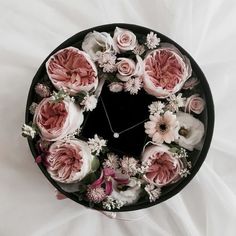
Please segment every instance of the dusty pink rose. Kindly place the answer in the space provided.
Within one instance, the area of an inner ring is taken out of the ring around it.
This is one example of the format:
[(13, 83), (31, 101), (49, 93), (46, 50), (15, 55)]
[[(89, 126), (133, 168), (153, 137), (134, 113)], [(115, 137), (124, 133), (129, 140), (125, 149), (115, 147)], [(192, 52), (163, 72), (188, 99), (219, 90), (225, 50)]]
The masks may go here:
[(152, 145), (144, 149), (142, 156), (142, 162), (145, 166), (148, 162), (148, 166), (145, 173), (144, 177), (146, 181), (153, 184), (157, 186), (164, 186), (171, 183), (175, 182), (180, 178), (179, 174), (182, 168), (182, 162), (178, 159), (174, 157), (173, 156), (171, 152), (169, 152), (169, 147), (165, 145)]
[(72, 47), (68, 47), (57, 52), (49, 58), (46, 63), (46, 67), (48, 75), (50, 79), (53, 84), (58, 90), (63, 89), (69, 93), (70, 95), (74, 95), (82, 91), (88, 91), (92, 90), (96, 88), (98, 84), (97, 71), (96, 67), (94, 63), (90, 58), (88, 54), (76, 48)]
[(50, 96), (50, 98), (46, 98), (41, 101), (37, 107), (35, 111), (34, 118), (34, 122), (37, 126), (40, 132), (39, 133), (43, 140), (54, 141), (64, 138), (65, 136), (79, 128), (83, 121), (83, 114), (79, 106), (73, 102), (69, 100), (64, 100), (60, 102), (53, 102), (53, 100)]
[(109, 84), (109, 90), (112, 92), (117, 93), (122, 91), (124, 87), (122, 82), (113, 82)]
[(117, 63), (117, 71), (118, 73), (116, 75), (120, 80), (124, 82), (128, 81), (130, 77), (134, 74), (136, 66), (134, 61), (132, 59), (126, 58), (119, 58), (116, 60), (120, 61)]
[(183, 89), (188, 90), (186, 89), (190, 89), (190, 90), (194, 88), (195, 86), (199, 84), (199, 80), (195, 77), (191, 77), (193, 78), (189, 78), (184, 84), (182, 88)]
[(46, 158), (48, 165), (47, 170), (51, 177), (55, 180), (62, 183), (73, 183), (81, 180), (89, 173), (93, 171), (91, 165), (93, 160), (93, 156), (91, 155), (90, 150), (87, 143), (83, 141), (76, 139), (72, 139), (65, 141), (57, 141), (52, 144), (49, 149), (49, 153)]
[(145, 57), (144, 62), (144, 66), (145, 74), (143, 82), (144, 82), (144, 88), (146, 92), (158, 98), (164, 98), (169, 96), (179, 91), (183, 85), (186, 80), (191, 76), (192, 71), (191, 67), (190, 62), (186, 57), (181, 54), (177, 48), (172, 45), (167, 43), (163, 43), (160, 48), (152, 51)]
[(132, 50), (136, 47), (137, 43), (137, 40), (135, 34), (129, 30), (117, 27), (116, 28), (114, 34), (113, 41), (114, 39), (114, 44), (115, 44), (120, 52), (124, 52), (127, 51)]
[(187, 99), (185, 107), (185, 112), (189, 112), (190, 113), (191, 111), (197, 114), (199, 114), (204, 110), (205, 102), (198, 94), (195, 94), (191, 96)]

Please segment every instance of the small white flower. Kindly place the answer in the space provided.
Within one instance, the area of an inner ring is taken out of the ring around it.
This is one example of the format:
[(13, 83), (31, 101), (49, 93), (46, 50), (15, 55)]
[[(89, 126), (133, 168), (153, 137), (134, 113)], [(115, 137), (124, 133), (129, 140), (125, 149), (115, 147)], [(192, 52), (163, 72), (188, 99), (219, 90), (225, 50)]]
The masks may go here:
[(184, 107), (185, 105), (186, 98), (184, 97), (182, 97), (182, 93), (180, 93), (176, 96), (177, 95), (173, 94), (169, 96), (171, 97), (167, 98), (168, 102), (169, 102), (168, 107), (172, 112), (178, 112), (180, 107)]
[(187, 158), (188, 156), (186, 149), (182, 148), (180, 148), (180, 150), (174, 153), (173, 154), (174, 157), (179, 159), (183, 158)]
[(69, 134), (63, 138), (61, 139), (64, 140), (66, 142), (71, 140), (72, 139), (76, 137), (74, 136), (78, 136), (80, 133), (81, 129), (78, 129), (73, 132)]
[(106, 72), (111, 73), (115, 71), (116, 71), (117, 67), (116, 69), (116, 57), (113, 53), (109, 52), (99, 52), (101, 51), (97, 52), (98, 61), (99, 67), (103, 68), (103, 72)]
[(135, 176), (137, 174), (138, 170), (138, 162), (135, 158), (131, 157), (124, 156), (122, 160), (120, 161), (122, 172), (125, 174), (127, 174), (131, 176)]
[(157, 47), (160, 43), (160, 38), (158, 38), (156, 34), (153, 33), (155, 32), (151, 32), (147, 35), (146, 40), (146, 44), (149, 49), (153, 49)]
[(120, 209), (125, 203), (123, 201), (115, 199), (109, 196), (102, 202), (102, 204), (104, 209), (110, 210), (115, 209)]
[(57, 92), (53, 91), (52, 97), (51, 97), (53, 102), (59, 102), (63, 100), (70, 102), (68, 101), (70, 101), (74, 102), (75, 100), (74, 98), (69, 96), (69, 95), (66, 91), (62, 89), (63, 90), (61, 90)]
[(191, 161), (189, 161), (188, 160), (187, 165), (190, 170), (192, 168), (192, 164)]
[(88, 143), (90, 149), (92, 153), (95, 153), (95, 155), (99, 155), (100, 153), (106, 145), (107, 141), (97, 136), (99, 135), (95, 134), (94, 137), (95, 138), (89, 138)]
[(148, 106), (150, 114), (152, 115), (156, 113), (160, 113), (159, 114), (164, 112), (163, 108), (165, 107), (165, 104), (159, 101), (154, 101), (156, 102), (153, 102)]
[(22, 129), (22, 136), (27, 137), (27, 136), (33, 138), (34, 138), (37, 132), (36, 131), (33, 127), (29, 126), (30, 125), (23, 124)]
[(145, 47), (142, 45), (137, 44), (133, 51), (132, 52), (137, 55), (142, 55), (145, 51)]
[(108, 153), (107, 155), (107, 159), (103, 160), (105, 161), (103, 164), (104, 168), (111, 168), (115, 170), (119, 168), (119, 162), (118, 155), (117, 155), (113, 153)]
[(84, 106), (85, 111), (91, 111), (95, 109), (97, 105), (97, 97), (96, 99), (95, 95), (91, 95), (91, 97), (88, 93), (84, 98), (82, 102), (81, 101), (80, 105)]
[(144, 190), (148, 193), (149, 197), (149, 201), (152, 202), (156, 201), (160, 196), (161, 194), (161, 188), (154, 186), (156, 185), (151, 184), (147, 184), (144, 189), (146, 189)]
[(187, 168), (183, 168), (185, 169), (180, 170), (179, 174), (182, 178), (185, 177), (186, 178), (189, 174), (190, 176), (190, 172)]
[(131, 95), (134, 95), (138, 93), (138, 92), (142, 87), (142, 82), (138, 77), (136, 78), (131, 78), (126, 82), (125, 82), (124, 86), (124, 90), (130, 92)]
[(34, 115), (36, 109), (38, 105), (38, 104), (34, 102), (30, 105), (29, 110), (32, 115)]

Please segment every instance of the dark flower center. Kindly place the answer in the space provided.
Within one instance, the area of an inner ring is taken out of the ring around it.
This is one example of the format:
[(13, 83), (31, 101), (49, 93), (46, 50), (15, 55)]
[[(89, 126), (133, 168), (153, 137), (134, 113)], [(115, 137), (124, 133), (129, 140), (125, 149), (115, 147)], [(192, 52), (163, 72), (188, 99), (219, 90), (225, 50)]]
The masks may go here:
[(184, 128), (185, 127), (181, 127), (179, 130), (179, 134), (182, 136), (187, 137), (189, 133), (189, 130)]

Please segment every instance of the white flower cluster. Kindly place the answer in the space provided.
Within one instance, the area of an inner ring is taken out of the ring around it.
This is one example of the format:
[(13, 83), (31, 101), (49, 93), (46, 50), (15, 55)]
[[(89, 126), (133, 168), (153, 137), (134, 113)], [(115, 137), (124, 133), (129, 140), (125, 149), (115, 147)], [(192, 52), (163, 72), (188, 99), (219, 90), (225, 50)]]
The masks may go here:
[(149, 197), (149, 201), (152, 202), (156, 201), (160, 196), (161, 194), (161, 188), (154, 186), (156, 185), (151, 184), (147, 184), (144, 189), (146, 189), (144, 190), (148, 193)]
[(111, 73), (115, 71), (116, 71), (116, 56), (111, 52), (102, 52), (100, 51), (96, 53), (96, 54), (98, 58), (97, 63), (98, 61), (99, 67), (103, 68), (103, 72)]
[(58, 102), (62, 101), (62, 100), (75, 102), (75, 101), (74, 97), (70, 97), (68, 93), (64, 90), (63, 89), (57, 92), (53, 91), (52, 97), (51, 97), (53, 102)]
[(70, 140), (75, 138), (75, 136), (79, 136), (79, 135), (81, 131), (81, 129), (78, 129), (73, 132), (69, 134), (62, 139), (63, 140), (66, 142), (66, 141), (70, 141)]
[(190, 176), (190, 172), (187, 168), (183, 168), (185, 169), (180, 170), (179, 174), (182, 178), (185, 177), (186, 178), (189, 174)]
[(187, 149), (181, 148), (179, 150), (173, 153), (173, 155), (174, 157), (179, 159), (182, 158), (187, 158), (188, 156), (188, 154), (186, 150)]
[(104, 209), (110, 210), (115, 209), (119, 209), (123, 206), (124, 206), (125, 203), (122, 201), (117, 199), (111, 198), (113, 197), (108, 196), (102, 203)]
[(94, 138), (89, 138), (87, 143), (88, 143), (90, 149), (93, 154), (97, 155), (101, 154), (99, 153), (102, 152), (103, 148), (106, 147), (107, 140), (105, 140), (101, 138), (96, 134), (95, 133)]
[(115, 170), (119, 170), (124, 174), (131, 176), (135, 176), (136, 174), (140, 172), (140, 168), (141, 168), (138, 160), (137, 160), (133, 157), (123, 156), (123, 158), (119, 160), (119, 156), (113, 153), (108, 153), (107, 155), (107, 159), (105, 159), (103, 163), (103, 167), (108, 168), (114, 169)]
[(30, 105), (29, 110), (32, 115), (34, 115), (36, 109), (38, 105), (38, 104), (34, 102)]
[(22, 136), (25, 137), (29, 137), (34, 138), (37, 132), (36, 131), (33, 127), (29, 126), (30, 125), (23, 124), (22, 129)]
[(137, 161), (136, 159), (132, 157), (124, 156), (123, 159), (121, 159), (120, 163), (122, 172), (125, 174), (127, 174), (131, 176), (135, 176), (138, 172), (138, 167), (139, 167), (138, 163), (138, 159)]

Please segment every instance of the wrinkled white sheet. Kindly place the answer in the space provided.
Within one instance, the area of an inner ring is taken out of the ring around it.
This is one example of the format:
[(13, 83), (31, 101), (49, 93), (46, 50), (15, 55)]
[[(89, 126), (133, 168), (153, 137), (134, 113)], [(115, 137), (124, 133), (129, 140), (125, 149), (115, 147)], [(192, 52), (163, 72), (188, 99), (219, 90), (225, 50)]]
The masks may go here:
[[(24, 236), (99, 235), (133, 235), (196, 236), (232, 236), (236, 235), (236, 171), (235, 104), (236, 80), (235, 73), (236, 61), (235, 57), (236, 27), (236, 0), (145, 0), (72, 0), (68, 1), (60, 0), (0, 0), (0, 128), (0, 236)], [(44, 177), (32, 159), (26, 140), (22, 139), (20, 135), (20, 128), (24, 120), (24, 112), (28, 90), (32, 79), (38, 67), (47, 55), (63, 41), (72, 35), (84, 29), (97, 25), (115, 22), (133, 23), (152, 28), (172, 38), (190, 52), (199, 64), (206, 75), (212, 90), (215, 102), (216, 116), (215, 131), (212, 144), (206, 161), (197, 175), (189, 185), (179, 194), (164, 203), (146, 210), (129, 213), (118, 214), (118, 217), (133, 219), (135, 221), (114, 220), (110, 219), (98, 212), (86, 209), (70, 200), (59, 201), (55, 200), (54, 189)]]

